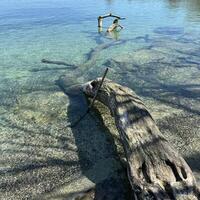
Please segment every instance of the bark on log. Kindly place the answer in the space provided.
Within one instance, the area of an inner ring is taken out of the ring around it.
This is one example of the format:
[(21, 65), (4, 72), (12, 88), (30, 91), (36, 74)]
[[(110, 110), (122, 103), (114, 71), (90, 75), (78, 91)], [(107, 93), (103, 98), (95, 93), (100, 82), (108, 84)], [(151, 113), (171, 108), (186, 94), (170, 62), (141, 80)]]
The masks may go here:
[[(131, 89), (122, 86), (106, 79), (98, 94), (97, 99), (109, 107), (111, 113), (115, 119), (116, 126), (120, 134), (121, 141), (125, 151), (127, 162), (128, 177), (133, 190), (134, 191), (135, 199), (166, 199), (177, 200), (182, 199), (200, 199), (200, 193), (196, 181), (190, 168), (183, 158), (169, 143), (160, 132), (154, 120), (146, 107), (142, 101)], [(97, 79), (87, 83), (83, 87), (83, 91), (88, 95), (92, 97), (94, 96), (97, 88), (101, 81), (101, 77)]]

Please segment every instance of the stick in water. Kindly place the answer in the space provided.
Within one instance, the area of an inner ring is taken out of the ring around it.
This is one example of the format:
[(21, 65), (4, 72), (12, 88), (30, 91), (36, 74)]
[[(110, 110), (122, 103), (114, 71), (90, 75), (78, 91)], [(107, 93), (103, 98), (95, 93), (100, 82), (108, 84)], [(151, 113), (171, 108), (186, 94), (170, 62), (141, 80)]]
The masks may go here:
[(99, 91), (102, 85), (108, 71), (108, 69), (107, 67), (102, 78), (101, 82), (98, 86), (97, 90), (90, 104), (87, 109), (88, 110), (84, 113), (85, 114), (81, 116), (76, 122), (69, 126), (72, 128), (74, 127), (87, 115), (94, 104), (97, 97)]

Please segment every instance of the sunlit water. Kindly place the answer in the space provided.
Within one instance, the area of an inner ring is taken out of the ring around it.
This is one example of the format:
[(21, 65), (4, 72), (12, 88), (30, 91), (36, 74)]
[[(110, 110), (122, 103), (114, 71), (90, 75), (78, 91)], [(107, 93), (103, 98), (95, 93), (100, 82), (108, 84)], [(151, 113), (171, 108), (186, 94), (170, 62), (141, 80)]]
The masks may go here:
[[(85, 99), (75, 85), (80, 84), (103, 74), (105, 67), (109, 67), (108, 77), (135, 90), (146, 102), (150, 108), (161, 129), (182, 153), (191, 165), (195, 173), (200, 170), (199, 142), (200, 106), (200, 7), (199, 0), (181, 0), (177, 1), (155, 0), (69, 0), (65, 1), (41, 0), (32, 0), (28, 2), (24, 0), (0, 0), (0, 134), (1, 138), (0, 173), (2, 177), (0, 181), (1, 199), (29, 199), (48, 192), (52, 192), (60, 199), (65, 198), (70, 192), (79, 191), (99, 183), (101, 189), (96, 191), (96, 196), (100, 199), (102, 192), (101, 182), (111, 174), (110, 169), (114, 175), (118, 169), (114, 156), (116, 150), (110, 147), (110, 140), (106, 134), (98, 117), (89, 116), (74, 130), (67, 128), (65, 124), (72, 123), (85, 111), (86, 105)], [(127, 19), (119, 21), (124, 29), (118, 32), (111, 34), (106, 33), (107, 27), (111, 24), (113, 19), (104, 19), (103, 30), (99, 33), (97, 27), (97, 17), (111, 12)], [(61, 74), (67, 76), (64, 88), (70, 92), (65, 95), (58, 85)], [(42, 59), (65, 62), (66, 65), (47, 64), (41, 62)], [(102, 171), (102, 176), (94, 175), (96, 170)], [(120, 185), (114, 180), (110, 186)], [(107, 126), (112, 128), (113, 124), (108, 122)], [(83, 176), (82, 182), (77, 178)]]

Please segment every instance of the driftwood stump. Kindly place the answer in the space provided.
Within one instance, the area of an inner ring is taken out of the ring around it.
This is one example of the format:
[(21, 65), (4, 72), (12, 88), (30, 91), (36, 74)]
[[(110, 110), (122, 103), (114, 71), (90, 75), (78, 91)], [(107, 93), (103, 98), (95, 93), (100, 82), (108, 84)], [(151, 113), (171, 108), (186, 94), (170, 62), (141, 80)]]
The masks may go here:
[[(169, 143), (160, 132), (154, 120), (146, 107), (142, 101), (131, 89), (122, 86), (106, 79), (103, 84), (98, 94), (97, 99), (109, 107), (112, 115), (115, 119), (116, 126), (120, 134), (121, 141), (125, 151), (127, 163), (128, 178), (133, 190), (135, 199), (200, 199), (199, 190), (192, 172), (190, 168), (183, 158)], [(101, 77), (97, 79), (87, 83), (83, 87), (83, 91), (89, 96), (93, 97), (101, 81)]]

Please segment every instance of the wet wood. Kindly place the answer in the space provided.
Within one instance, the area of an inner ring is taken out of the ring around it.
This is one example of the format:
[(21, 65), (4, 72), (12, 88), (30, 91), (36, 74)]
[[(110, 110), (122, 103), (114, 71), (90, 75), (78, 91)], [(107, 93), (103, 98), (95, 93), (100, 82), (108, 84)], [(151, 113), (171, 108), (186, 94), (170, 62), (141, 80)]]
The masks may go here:
[[(192, 171), (181, 155), (173, 148), (160, 132), (153, 118), (144, 103), (131, 89), (122, 86), (106, 79), (102, 85), (101, 90), (98, 94), (97, 99), (108, 106), (115, 120), (116, 125), (119, 132), (122, 144), (126, 154), (128, 178), (134, 192), (135, 199), (141, 200), (146, 199), (169, 199), (174, 200), (191, 199), (200, 199), (200, 193)], [(89, 82), (84, 85), (83, 90), (89, 96), (93, 97), (97, 88), (101, 81), (101, 77), (97, 79)]]
[(43, 63), (50, 64), (63, 65), (68, 67), (77, 68), (77, 66), (70, 64), (67, 63), (62, 61), (55, 61), (44, 59), (42, 59), (41, 62)]
[(107, 32), (111, 32), (115, 30), (116, 30), (119, 25), (114, 23), (107, 29)]
[(117, 19), (122, 19), (120, 20), (125, 19), (125, 18), (120, 17), (116, 15), (114, 15), (111, 13), (101, 16), (98, 17), (98, 26), (100, 29), (103, 25), (103, 20), (104, 18), (113, 17)]

